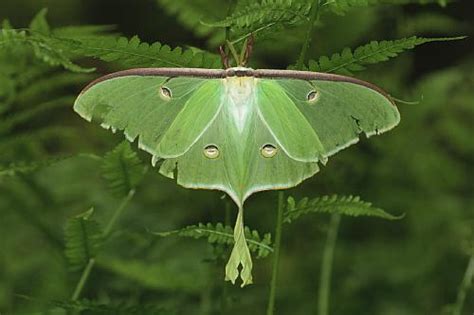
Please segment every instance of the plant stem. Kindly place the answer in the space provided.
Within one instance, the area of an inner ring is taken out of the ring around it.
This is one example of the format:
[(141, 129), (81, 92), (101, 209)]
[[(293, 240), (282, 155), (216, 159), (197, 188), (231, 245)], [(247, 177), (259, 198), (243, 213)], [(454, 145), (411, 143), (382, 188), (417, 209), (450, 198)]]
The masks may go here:
[(318, 301), (318, 315), (329, 315), (329, 304), (331, 281), (331, 277), (334, 254), (335, 247), (341, 218), (341, 214), (332, 214), (330, 221), (329, 228), (323, 254), (321, 269), (319, 290)]
[(212, 292), (214, 288), (214, 286), (212, 282), (212, 279), (209, 279), (209, 282), (204, 290), (203, 290), (201, 295), (200, 310), (199, 314), (206, 315), (210, 314), (212, 309)]
[(247, 33), (244, 35), (235, 40), (231, 41), (231, 43), (235, 45), (236, 44), (244, 40), (253, 34), (254, 35), (261, 31), (262, 31), (271, 27), (277, 23), (273, 22), (272, 22), (255, 30), (251, 32)]
[(237, 65), (238, 66), (240, 66), (240, 62), (241, 63), (239, 55), (236, 50), (234, 45), (229, 41), (226, 41), (227, 45), (231, 53), (233, 58), (234, 58)]
[(284, 201), (284, 194), (281, 190), (278, 194), (278, 201), (277, 218), (275, 235), (274, 256), (273, 258), (272, 273), (269, 298), (267, 310), (267, 315), (273, 315), (275, 307), (275, 301), (277, 285), (277, 280), (279, 263), (280, 255), (281, 242), (282, 230), (283, 219)]
[(310, 15), (310, 19), (308, 23), (308, 26), (304, 41), (301, 50), (299, 58), (296, 64), (296, 68), (298, 69), (302, 69), (305, 63), (307, 54), (309, 48), (311, 43), (312, 35), (315, 23), (319, 20), (321, 3), (321, 0), (315, 0), (311, 8)]
[[(226, 17), (229, 17), (231, 14), (234, 8), (234, 0), (228, 0), (228, 5)], [(225, 41), (229, 41), (230, 39), (230, 28), (229, 26), (225, 28)]]
[(220, 308), (221, 314), (227, 314), (228, 306), (229, 302), (228, 304), (229, 297), (228, 286), (227, 282), (223, 281), (221, 281), (222, 283), (222, 291), (220, 304)]
[(135, 193), (135, 189), (132, 189), (122, 201), (119, 206), (114, 212), (112, 217), (108, 223), (105, 229), (103, 234), (104, 238), (107, 238), (110, 234), (117, 220), (120, 216), (130, 201), (133, 197)]
[(470, 258), (469, 262), (467, 267), (461, 284), (458, 293), (457, 297), (456, 302), (453, 307), (452, 312), (453, 315), (461, 315), (467, 293), (471, 286), (474, 278), (474, 253)]
[[(221, 289), (220, 306), (220, 310), (221, 314), (226, 314), (228, 313), (229, 295), (227, 282), (221, 281), (222, 285)], [(225, 206), (224, 225), (228, 227), (231, 223), (231, 208), (232, 206), (231, 201), (226, 198), (225, 201)], [(221, 261), (225, 262), (225, 259)]]
[(76, 286), (73, 294), (71, 298), (72, 301), (76, 301), (79, 298), (83, 288), (88, 279), (92, 269), (94, 267), (95, 263), (95, 259), (91, 257), (88, 262), (80, 277), (79, 281)]
[[(135, 194), (135, 190), (132, 189), (122, 201), (114, 212), (105, 229), (103, 233), (104, 239), (108, 237), (113, 229), (114, 225), (121, 214)], [(84, 287), (86, 283), (95, 264), (95, 258), (90, 258), (85, 268), (84, 269), (72, 295), (71, 300), (75, 301), (79, 298)]]
[[(6, 185), (4, 187), (0, 187), (0, 191), (5, 190), (5, 196), (9, 197), (8, 201), (11, 201), (11, 203), (17, 205), (15, 213), (21, 216), (24, 221), (30, 224), (40, 232), (50, 243), (54, 247), (62, 254), (63, 248), (63, 244), (61, 238), (57, 236), (54, 232), (48, 225), (44, 223), (41, 217), (37, 215), (37, 211), (31, 211), (20, 194)], [(51, 206), (53, 202), (48, 192), (43, 189), (32, 179), (26, 176), (20, 174), (18, 177), (37, 198), (45, 208)]]

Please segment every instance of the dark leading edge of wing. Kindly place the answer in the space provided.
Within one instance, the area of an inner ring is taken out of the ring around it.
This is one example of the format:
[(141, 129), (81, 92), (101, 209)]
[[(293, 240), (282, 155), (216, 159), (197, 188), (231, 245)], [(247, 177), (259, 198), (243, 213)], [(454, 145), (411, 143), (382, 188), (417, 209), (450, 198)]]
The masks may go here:
[(236, 76), (241, 77), (272, 78), (280, 78), (307, 80), (319, 80), (345, 82), (361, 85), (374, 90), (385, 96), (394, 105), (395, 105), (391, 97), (382, 89), (375, 85), (365, 81), (351, 77), (333, 74), (306, 71), (286, 70), (265, 69), (231, 68), (225, 70), (221, 69), (180, 68), (136, 68), (112, 73), (101, 77), (92, 82), (82, 90), (81, 94), (93, 86), (103, 81), (119, 77), (128, 76), (153, 76), (176, 77), (181, 76), (207, 78), (223, 78)]

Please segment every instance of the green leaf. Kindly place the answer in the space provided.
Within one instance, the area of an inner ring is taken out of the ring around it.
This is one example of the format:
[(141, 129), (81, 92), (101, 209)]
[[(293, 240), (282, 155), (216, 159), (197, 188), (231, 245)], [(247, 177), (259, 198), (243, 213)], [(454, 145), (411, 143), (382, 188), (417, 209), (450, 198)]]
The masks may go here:
[(24, 147), (36, 146), (41, 145), (45, 142), (53, 140), (61, 143), (65, 142), (69, 142), (77, 137), (77, 131), (67, 126), (50, 126), (43, 128), (35, 129), (34, 133), (30, 132), (18, 133), (9, 137), (2, 137), (0, 140), (0, 152), (9, 152), (9, 156), (15, 159), (15, 152), (24, 149)]
[(91, 219), (93, 212), (93, 207), (91, 209), (68, 220), (65, 229), (65, 253), (70, 269), (73, 271), (81, 270), (85, 267), (89, 260), (95, 258), (98, 253), (103, 241), (102, 231), (98, 222)]
[(1, 30), (0, 35), (0, 48), (11, 48), (11, 47), (19, 44), (20, 43), (26, 42), (27, 38), (27, 32), (23, 30), (19, 31), (13, 29), (6, 25), (4, 25)]
[(51, 32), (55, 37), (64, 38), (76, 39), (89, 38), (101, 38), (114, 36), (115, 37), (114, 33), (110, 33), (111, 31), (115, 31), (117, 27), (114, 25), (74, 25), (72, 26), (65, 26), (56, 28)]
[(376, 1), (364, 0), (329, 0), (331, 1), (326, 1), (325, 5), (323, 7), (326, 11), (330, 11), (334, 13), (339, 15), (343, 15), (349, 11), (354, 8), (361, 7), (367, 7), (367, 6)]
[(371, 216), (389, 220), (397, 220), (403, 218), (403, 215), (397, 216), (392, 215), (379, 208), (375, 207), (369, 202), (362, 201), (359, 196), (343, 196), (334, 195), (330, 196), (326, 196), (310, 199), (307, 197), (301, 199), (300, 201), (296, 202), (294, 198), (290, 196), (287, 201), (287, 207), (284, 216), (284, 222), (289, 223), (303, 215), (311, 213), (333, 213), (356, 217), (361, 216)]
[(379, 5), (400, 5), (417, 4), (421, 5), (430, 4), (436, 3), (443, 7), (447, 4), (448, 0), (327, 0), (323, 5), (323, 10), (331, 12), (339, 15), (343, 15), (349, 11), (353, 9)]
[(10, 131), (16, 126), (34, 119), (40, 116), (43, 112), (47, 112), (61, 107), (71, 106), (69, 105), (74, 102), (74, 97), (66, 96), (40, 104), (32, 108), (23, 110), (11, 115), (7, 118), (0, 121), (0, 134), (4, 134)]
[(14, 176), (20, 174), (28, 174), (33, 172), (39, 169), (53, 165), (71, 157), (55, 157), (40, 161), (28, 162), (18, 162), (12, 163), (7, 166), (0, 166), (0, 177), (7, 176)]
[(35, 55), (39, 59), (51, 66), (61, 66), (68, 70), (75, 72), (90, 72), (95, 70), (92, 68), (83, 68), (73, 63), (71, 59), (71, 52), (58, 44), (68, 39), (105, 38), (104, 32), (110, 30), (112, 26), (69, 26), (52, 30), (49, 25), (46, 19), (47, 9), (43, 9), (35, 16), (31, 22), (28, 30), (14, 30), (6, 20), (2, 25), (2, 31), (0, 35), (0, 49), (10, 49), (14, 47), (18, 47), (29, 48)]
[(90, 57), (102, 60), (108, 62), (114, 62), (125, 68), (138, 67), (191, 67), (214, 68), (221, 68), (220, 56), (206, 52), (199, 52), (190, 49), (184, 50), (180, 47), (172, 48), (157, 42), (150, 44), (143, 42), (136, 36), (130, 39), (124, 37), (116, 38), (97, 38), (67, 39), (55, 38), (51, 41), (65, 51), (78, 57), (83, 56)]
[[(47, 101), (51, 101), (52, 95), (56, 95), (68, 89), (75, 88), (83, 85), (94, 78), (94, 75), (90, 74), (65, 72), (57, 72), (53, 73), (41, 73), (41, 76), (35, 76), (34, 73), (30, 73), (30, 78), (27, 73), (21, 77), (21, 81), (17, 81), (18, 83), (24, 85), (21, 90), (17, 92), (16, 101), (19, 104), (23, 106), (30, 106), (36, 102), (44, 100)], [(66, 95), (66, 97), (62, 98), (70, 106), (71, 102)]]
[(144, 314), (149, 315), (171, 315), (176, 314), (175, 312), (155, 305), (148, 305), (138, 304), (134, 305), (120, 304), (106, 304), (94, 301), (86, 300), (73, 301), (69, 300), (52, 302), (52, 305), (66, 310), (80, 313), (85, 312), (88, 314), (109, 315), (140, 315)]
[(146, 168), (141, 161), (135, 151), (133, 151), (128, 141), (124, 141), (115, 148), (104, 156), (102, 167), (102, 175), (106, 180), (111, 191), (118, 196), (125, 196), (139, 184), (143, 177), (146, 170)]
[(31, 31), (45, 34), (49, 34), (51, 30), (49, 25), (46, 19), (46, 17), (48, 10), (49, 9), (45, 8), (41, 10), (40, 10), (30, 23), (29, 28)]
[(16, 97), (15, 80), (10, 77), (9, 75), (5, 74), (0, 74), (0, 114), (1, 114), (7, 111), (11, 106)]
[(4, 30), (9, 30), (13, 29), (13, 27), (11, 23), (8, 19), (4, 19), (3, 21), (2, 19), (1, 28)]
[(422, 5), (437, 4), (441, 6), (441, 7), (445, 7), (448, 3), (456, 1), (454, 0), (369, 0), (373, 3), (387, 4), (398, 5), (402, 5), (415, 4)]
[(412, 37), (389, 41), (373, 41), (357, 48), (353, 51), (349, 48), (345, 48), (342, 52), (333, 54), (330, 58), (326, 56), (320, 57), (318, 61), (310, 60), (306, 69), (311, 71), (333, 73), (349, 75), (355, 72), (364, 70), (365, 66), (375, 64), (386, 61), (405, 51), (426, 43), (435, 42), (451, 41), (464, 39), (465, 37), (428, 38), (413, 36)]
[(161, 260), (144, 261), (143, 258), (139, 259), (134, 259), (120, 258), (103, 255), (96, 260), (97, 264), (100, 268), (111, 272), (123, 279), (127, 279), (131, 283), (137, 284), (141, 287), (148, 289), (161, 290), (178, 291), (192, 293), (199, 293), (208, 284), (209, 274), (209, 265), (197, 262), (193, 259), (189, 259), (191, 256), (186, 253), (179, 253), (186, 255), (183, 257), (176, 257), (169, 254)]
[(307, 2), (302, 3), (297, 1), (289, 0), (264, 0), (247, 5), (238, 7), (238, 9), (225, 19), (214, 22), (202, 22), (206, 25), (216, 27), (230, 27), (232, 31), (238, 34), (245, 33), (253, 33), (276, 26), (289, 26), (301, 23), (307, 20), (307, 16), (311, 8), (311, 4)]
[(429, 34), (454, 34), (466, 31), (468, 30), (468, 24), (455, 18), (445, 14), (433, 12), (421, 12), (421, 13), (404, 18), (398, 27), (400, 33), (405, 34), (412, 34), (416, 33)]
[[(34, 62), (36, 63), (30, 63), (26, 69), (15, 69), (15, 80), (18, 88), (28, 88), (33, 86), (39, 80), (48, 77), (50, 77), (54, 70), (48, 64), (42, 63)], [(21, 59), (25, 59), (29, 57), (24, 55)]]
[[(182, 26), (191, 31), (199, 37), (203, 37), (216, 36), (216, 33), (221, 31), (201, 23), (201, 20), (205, 17), (209, 18), (210, 17), (220, 18), (226, 14), (228, 5), (227, 1), (217, 0), (195, 0), (191, 1), (187, 0), (157, 0), (157, 1), (161, 8), (169, 14), (175, 16)], [(221, 42), (223, 39), (222, 35)]]
[(73, 63), (63, 49), (57, 45), (57, 41), (53, 41), (54, 38), (48, 35), (35, 32), (32, 33), (24, 31), (19, 31), (6, 29), (2, 29), (0, 36), (0, 49), (9, 49), (20, 46), (27, 47), (33, 51), (36, 57), (51, 66), (61, 66), (70, 71), (75, 72), (90, 72), (96, 70), (92, 68), (83, 68)]
[[(233, 227), (219, 223), (215, 224), (209, 223), (206, 224), (200, 223), (197, 225), (191, 225), (179, 230), (164, 232), (150, 232), (154, 235), (163, 237), (172, 236), (188, 237), (197, 239), (206, 238), (210, 244), (233, 245), (234, 243)], [(244, 232), (250, 251), (257, 253), (257, 258), (263, 258), (267, 256), (273, 251), (270, 233), (265, 233), (262, 238), (257, 230), (252, 230), (248, 227), (245, 227)]]
[(96, 68), (84, 68), (72, 62), (72, 61), (66, 52), (60, 47), (56, 46), (56, 40), (53, 38), (45, 35), (39, 34), (33, 34), (28, 37), (27, 43), (31, 45), (36, 56), (43, 61), (48, 64), (52, 66), (61, 66), (70, 71), (75, 72), (85, 72), (83, 73), (93, 72)]

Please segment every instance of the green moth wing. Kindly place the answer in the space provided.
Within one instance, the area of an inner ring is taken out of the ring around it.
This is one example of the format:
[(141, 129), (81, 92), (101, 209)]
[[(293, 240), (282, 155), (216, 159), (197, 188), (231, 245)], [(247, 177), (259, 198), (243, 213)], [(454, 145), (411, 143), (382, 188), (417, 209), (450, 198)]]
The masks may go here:
[[(171, 158), (184, 154), (199, 137), (216, 116), (222, 103), (220, 99), (222, 98), (221, 84), (215, 80), (209, 80), (185, 77), (173, 78), (158, 76), (140, 76), (133, 75), (110, 78), (94, 83), (83, 92), (75, 102), (74, 109), (85, 119), (99, 121), (103, 127), (114, 130), (123, 130), (127, 138), (131, 141), (139, 138), (139, 147), (154, 155), (163, 158)], [(204, 102), (207, 106), (202, 106)]]
[[(300, 110), (296, 105), (297, 99), (291, 97), (292, 89), (282, 86), (275, 80), (261, 79), (257, 87), (256, 100), (258, 112), (267, 129), (273, 134), (276, 140), (281, 147), (292, 159), (304, 162), (316, 162), (321, 159), (321, 155), (324, 151), (322, 144), (315, 130), (308, 121)], [(293, 85), (298, 85), (294, 88), (302, 89), (299, 85), (305, 85), (306, 81), (294, 80)]]
[(164, 134), (158, 146), (157, 155), (163, 158), (177, 157), (183, 154), (199, 139), (202, 134), (218, 115), (220, 107), (223, 105), (222, 98), (223, 98), (222, 83), (216, 80), (208, 80), (195, 90), (185, 102), (181, 110), (176, 116)]
[(345, 81), (339, 80), (340, 76), (330, 77), (334, 80), (326, 80), (322, 79), (306, 81), (290, 80), (286, 79), (277, 81), (291, 99), (295, 107), (297, 107), (314, 129), (319, 138), (324, 149), (321, 153), (324, 157), (328, 157), (350, 145), (356, 143), (359, 139), (361, 133), (368, 137), (388, 131), (397, 125), (400, 120), (399, 112), (389, 97), (378, 88), (362, 81), (349, 80)]
[[(224, 191), (231, 196), (238, 206), (242, 206), (244, 201), (252, 194), (258, 191), (291, 187), (295, 186), (303, 180), (315, 174), (319, 169), (316, 160), (309, 163), (297, 160), (288, 155), (285, 151), (279, 148), (279, 140), (266, 125), (258, 113), (257, 107), (258, 99), (247, 96), (240, 98), (229, 95), (223, 99), (224, 104), (217, 117), (209, 126), (197, 142), (191, 147), (187, 153), (175, 159), (169, 159), (165, 161), (160, 170), (163, 175), (173, 178), (178, 169), (177, 181), (181, 185), (188, 188), (199, 188), (216, 189)], [(234, 78), (225, 80), (225, 89), (240, 90), (241, 95), (247, 88), (252, 94), (255, 82), (253, 78)], [(206, 157), (206, 150), (210, 148), (217, 150), (218, 157)], [(314, 133), (308, 123), (307, 128)], [(303, 143), (307, 148), (309, 143)], [(299, 117), (304, 121), (304, 116)]]
[(360, 134), (364, 133), (367, 137), (387, 131), (399, 123), (399, 113), (391, 99), (380, 89), (366, 82), (346, 77), (317, 73), (281, 70), (256, 70), (245, 68), (230, 68), (226, 70), (162, 68), (158, 69), (133, 69), (109, 75), (94, 82), (85, 89), (77, 99), (74, 108), (80, 115), (88, 120), (97, 120), (103, 127), (122, 131), (131, 142), (137, 139), (139, 146), (153, 155), (152, 164), (158, 159), (165, 159), (160, 166), (160, 173), (171, 178), (175, 178), (180, 185), (190, 188), (215, 189), (226, 192), (238, 205), (239, 211), (234, 232), (235, 245), (226, 268), (226, 279), (234, 283), (240, 274), (243, 286), (252, 282), (252, 260), (245, 240), (243, 220), (243, 204), (250, 195), (259, 191), (293, 187), (319, 171), (319, 163), (325, 163), (328, 157), (359, 140)]

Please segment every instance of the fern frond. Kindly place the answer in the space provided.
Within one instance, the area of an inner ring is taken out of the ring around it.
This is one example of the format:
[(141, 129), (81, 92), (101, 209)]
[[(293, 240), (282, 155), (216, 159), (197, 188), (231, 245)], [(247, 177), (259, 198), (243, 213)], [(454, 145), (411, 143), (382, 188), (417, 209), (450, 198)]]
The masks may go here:
[(172, 49), (168, 46), (157, 42), (151, 45), (140, 41), (137, 36), (130, 39), (122, 37), (120, 38), (98, 38), (72, 40), (64, 39), (55, 39), (54, 41), (64, 49), (77, 56), (90, 57), (102, 60), (108, 62), (114, 62), (126, 68), (133, 67), (189, 67), (218, 68), (222, 65), (219, 56), (206, 52), (196, 52), (190, 49), (184, 50), (179, 47)]
[(415, 4), (420, 5), (438, 4), (439, 6), (444, 7), (449, 3), (454, 1), (456, 0), (370, 0), (371, 2), (376, 4), (378, 3), (382, 4), (401, 5)]
[(96, 259), (96, 263), (100, 268), (113, 273), (144, 288), (159, 290), (175, 291), (194, 293), (202, 292), (202, 288), (208, 284), (209, 274), (209, 269), (207, 265), (203, 263), (197, 263), (195, 260), (189, 261), (189, 257), (197, 257), (184, 252), (178, 253), (169, 253), (162, 260), (158, 261), (154, 259), (150, 261), (146, 261), (142, 258), (131, 259), (115, 257), (108, 255), (102, 255)]
[(443, 7), (447, 5), (447, 0), (328, 0), (323, 5), (323, 9), (326, 11), (332, 12), (339, 15), (344, 15), (349, 11), (353, 9), (385, 4), (388, 5), (397, 5), (418, 4), (423, 5), (436, 3)]
[[(29, 29), (25, 30), (14, 30), (9, 23), (4, 23), (0, 35), (0, 48), (9, 49), (20, 46), (24, 48), (28, 48), (33, 52), (36, 57), (51, 66), (61, 66), (68, 70), (75, 72), (90, 72), (95, 69), (89, 68), (84, 68), (74, 64), (66, 53), (51, 40), (54, 38), (51, 34), (67, 36), (69, 35), (74, 38), (78, 37), (74, 32), (82, 31), (81, 35), (92, 34), (92, 30), (97, 32), (98, 28), (85, 27), (72, 27), (61, 29), (54, 31), (50, 28), (46, 18), (47, 13), (47, 9), (43, 9), (34, 17), (30, 24)], [(83, 33), (85, 29), (89, 33)]]
[(108, 36), (71, 38), (62, 38), (35, 32), (20, 31), (7, 29), (2, 29), (0, 36), (0, 48), (11, 48), (20, 45), (30, 47), (37, 58), (52, 66), (61, 66), (73, 72), (91, 72), (95, 69), (79, 67), (71, 60), (83, 57), (90, 57), (109, 62), (114, 62), (126, 68), (133, 67), (189, 67), (218, 68), (222, 65), (219, 56), (206, 52), (198, 52), (190, 49), (184, 50), (179, 47), (172, 49), (168, 46), (157, 42), (151, 45), (143, 42), (136, 36), (130, 39), (122, 37), (114, 38)]
[(81, 270), (85, 267), (89, 260), (95, 258), (98, 253), (103, 241), (103, 235), (99, 223), (91, 219), (93, 212), (93, 208), (79, 215), (68, 220), (65, 229), (65, 253), (70, 269), (73, 271)]
[[(234, 244), (233, 227), (219, 223), (215, 224), (209, 223), (206, 224), (200, 223), (197, 225), (192, 225), (179, 230), (164, 232), (150, 232), (154, 235), (163, 237), (172, 236), (188, 237), (198, 239), (203, 238), (207, 238), (207, 241), (211, 244), (231, 245)], [(267, 256), (273, 251), (270, 233), (265, 233), (262, 239), (257, 230), (252, 230), (248, 227), (245, 227), (245, 235), (249, 248), (252, 252), (257, 253), (257, 258), (263, 258)]]
[(22, 69), (18, 72), (15, 73), (15, 81), (18, 88), (28, 87), (34, 85), (33, 82), (35, 83), (42, 78), (50, 75), (54, 69), (48, 65), (43, 63), (33, 63), (35, 64), (30, 63), (26, 69)]
[(0, 152), (2, 152), (2, 158), (9, 156), (5, 153), (11, 154), (12, 157), (15, 158), (15, 151), (23, 151), (24, 153), (24, 148), (33, 145), (37, 146), (42, 144), (47, 141), (54, 140), (64, 141), (72, 139), (78, 136), (76, 130), (65, 125), (63, 126), (51, 126), (43, 128), (37, 129), (33, 132), (19, 133), (9, 137), (0, 137)]
[(289, 26), (297, 24), (307, 20), (307, 16), (311, 8), (310, 2), (300, 2), (292, 0), (263, 0), (259, 2), (255, 2), (245, 6), (239, 6), (238, 9), (226, 18), (220, 21), (209, 23), (207, 22), (204, 24), (215, 27), (230, 27), (233, 32), (238, 34), (245, 33), (253, 33), (257, 31), (275, 26)]
[(7, 166), (0, 166), (0, 177), (7, 176), (14, 176), (20, 174), (27, 174), (35, 171), (39, 169), (47, 167), (63, 161), (72, 157), (70, 156), (65, 156), (63, 157), (56, 157), (40, 161), (30, 162), (29, 163), (25, 162), (20, 162), (12, 163)]
[(119, 196), (124, 196), (134, 189), (142, 179), (144, 174), (147, 169), (139, 158), (135, 151), (133, 151), (128, 141), (124, 141), (115, 148), (104, 156), (102, 166), (102, 175), (106, 180), (111, 191)]
[(9, 30), (13, 29), (13, 27), (10, 21), (11, 20), (5, 19), (3, 19), (1, 25), (1, 29)]
[(330, 58), (326, 56), (320, 57), (318, 61), (310, 60), (306, 69), (311, 71), (333, 73), (337, 73), (346, 75), (350, 75), (354, 72), (365, 70), (365, 66), (379, 63), (390, 59), (407, 50), (413, 49), (416, 46), (432, 42), (437, 42), (459, 40), (466, 38), (463, 37), (429, 38), (418, 37), (414, 36), (412, 37), (389, 41), (373, 41), (365, 45), (359, 47), (353, 51), (349, 48), (345, 48), (342, 52), (333, 54)]
[(74, 96), (66, 96), (47, 102), (43, 103), (32, 108), (21, 111), (11, 115), (8, 117), (0, 121), (0, 134), (4, 134), (6, 133), (16, 126), (35, 118), (45, 111), (49, 111), (56, 108), (70, 106), (74, 101)]
[(402, 19), (399, 24), (399, 32), (402, 34), (412, 34), (416, 33), (427, 34), (437, 34), (441, 33), (446, 34), (453, 34), (462, 32), (468, 29), (467, 24), (445, 14), (438, 13), (432, 12), (423, 12), (409, 17), (407, 17)]
[[(57, 72), (55, 73), (51, 73), (47, 76), (41, 75), (38, 77), (31, 77), (35, 73), (29, 73), (30, 77), (23, 76), (22, 76), (21, 81), (16, 80), (18, 85), (20, 84), (25, 87), (16, 93), (17, 94), (15, 102), (20, 106), (31, 106), (31, 103), (40, 101), (43, 99), (51, 99), (51, 95), (57, 95), (59, 91), (69, 88), (83, 85), (87, 82), (91, 81), (95, 76), (91, 74), (64, 72)], [(25, 86), (25, 81), (31, 83)]]
[(18, 30), (12, 29), (10, 27), (6, 28), (2, 28), (0, 32), (0, 48), (9, 48), (12, 46), (17, 45), (20, 43), (26, 42), (27, 38), (27, 32), (24, 30)]
[(51, 303), (54, 307), (62, 308), (67, 311), (82, 313), (104, 315), (140, 315), (144, 314), (149, 315), (170, 315), (177, 314), (174, 312), (155, 305), (147, 305), (139, 304), (135, 305), (117, 304), (105, 304), (94, 301), (86, 300), (73, 301), (69, 300), (63, 301), (55, 301)]
[(1, 114), (7, 111), (11, 106), (16, 96), (15, 82), (10, 76), (2, 74), (0, 74), (0, 114)]
[(29, 26), (29, 29), (34, 32), (38, 32), (44, 34), (49, 34), (51, 31), (50, 27), (47, 21), (46, 17), (48, 10), (45, 8), (38, 12), (32, 20)]
[(95, 70), (91, 68), (83, 68), (73, 63), (61, 48), (53, 44), (51, 36), (39, 33), (29, 33), (25, 31), (2, 29), (0, 36), (0, 49), (9, 49), (17, 47), (20, 45), (24, 47), (28, 47), (33, 51), (35, 56), (39, 59), (51, 66), (61, 66), (68, 70), (75, 72), (90, 72)]
[(28, 37), (27, 43), (31, 45), (36, 56), (38, 58), (51, 66), (61, 66), (70, 71), (75, 72), (81, 72), (86, 73), (95, 71), (95, 68), (84, 68), (72, 62), (68, 55), (61, 48), (54, 45), (54, 41), (51, 37), (37, 33), (33, 35)]
[(191, 31), (199, 37), (207, 37), (215, 35), (218, 30), (201, 23), (201, 20), (205, 17), (209, 18), (211, 17), (216, 19), (221, 18), (226, 15), (228, 4), (226, 1), (218, 0), (195, 0), (191, 1), (187, 0), (157, 0), (159, 6), (170, 15), (176, 16), (178, 21), (187, 29)]
[(370, 4), (374, 2), (374, 0), (331, 0), (326, 2), (323, 6), (324, 10), (333, 12), (334, 13), (339, 15), (343, 15), (352, 9), (360, 7), (366, 7), (370, 5)]
[(47, 167), (52, 166), (67, 160), (81, 157), (82, 158), (87, 158), (96, 160), (100, 160), (101, 157), (88, 153), (82, 153), (77, 155), (72, 155), (52, 157), (44, 160), (29, 162), (24, 161), (22, 162), (15, 162), (5, 166), (0, 165), (0, 177), (5, 176), (13, 176), (21, 174), (28, 174)]
[(287, 206), (284, 215), (284, 222), (289, 223), (303, 215), (310, 213), (335, 213), (354, 217), (363, 216), (370, 216), (377, 217), (389, 220), (395, 220), (400, 219), (404, 216), (395, 216), (390, 214), (379, 208), (372, 206), (372, 204), (361, 200), (360, 197), (354, 196), (343, 196), (333, 195), (331, 196), (326, 196), (310, 199), (306, 197), (297, 202), (290, 196), (287, 201)]
[(116, 37), (113, 31), (115, 31), (117, 27), (114, 25), (79, 25), (75, 26), (67, 26), (55, 28), (52, 31), (53, 36), (61, 38), (79, 39), (92, 38), (103, 38), (107, 36), (112, 36)]

